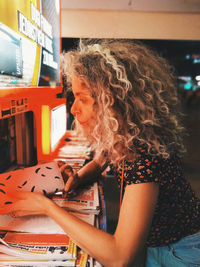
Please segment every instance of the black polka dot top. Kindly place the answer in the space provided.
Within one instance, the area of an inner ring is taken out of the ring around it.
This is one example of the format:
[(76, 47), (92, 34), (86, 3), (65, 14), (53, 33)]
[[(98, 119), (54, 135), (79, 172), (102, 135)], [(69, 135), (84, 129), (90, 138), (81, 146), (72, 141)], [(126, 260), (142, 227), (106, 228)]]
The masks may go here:
[[(165, 159), (159, 156), (153, 156), (147, 153), (147, 151), (144, 146), (139, 146), (137, 152), (139, 156), (135, 162), (125, 161), (124, 166), (124, 172), (123, 193), (127, 185), (133, 184), (154, 182), (159, 184), (159, 195), (151, 227), (147, 241), (147, 247), (163, 246), (175, 242), (188, 235), (190, 235), (200, 231), (200, 200), (195, 195), (188, 181), (184, 178), (181, 160), (176, 155), (172, 155), (169, 159)], [(113, 169), (114, 173), (118, 180), (118, 185), (121, 186), (122, 165)]]

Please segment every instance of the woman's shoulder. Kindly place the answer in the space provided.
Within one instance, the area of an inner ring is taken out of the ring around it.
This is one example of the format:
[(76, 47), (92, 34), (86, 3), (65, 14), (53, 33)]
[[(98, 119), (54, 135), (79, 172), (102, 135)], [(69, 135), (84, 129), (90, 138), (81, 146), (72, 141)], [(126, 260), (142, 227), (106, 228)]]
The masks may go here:
[[(143, 144), (141, 144), (137, 146), (136, 153), (137, 153), (136, 158), (132, 159), (124, 160), (124, 175), (128, 182), (129, 183), (135, 183), (154, 182), (158, 183), (161, 182), (163, 176), (165, 176), (164, 173), (168, 173), (170, 171), (168, 170), (176, 169), (180, 169), (182, 168), (181, 161), (175, 153), (171, 153), (168, 158), (165, 158), (161, 155), (154, 153), (149, 152), (147, 148), (148, 147)], [(118, 174), (122, 172), (122, 165), (121, 163), (119, 167), (117, 170)]]
[(176, 163), (176, 164), (181, 162), (181, 159), (176, 152), (177, 151), (171, 151), (165, 154), (161, 154), (159, 153), (152, 147), (149, 148), (147, 144), (137, 141), (135, 141), (134, 144), (136, 155), (132, 160), (128, 160), (130, 163), (135, 164), (133, 163), (141, 160), (145, 160), (147, 162), (149, 159), (152, 163), (153, 162), (160, 164), (169, 164), (169, 162)]

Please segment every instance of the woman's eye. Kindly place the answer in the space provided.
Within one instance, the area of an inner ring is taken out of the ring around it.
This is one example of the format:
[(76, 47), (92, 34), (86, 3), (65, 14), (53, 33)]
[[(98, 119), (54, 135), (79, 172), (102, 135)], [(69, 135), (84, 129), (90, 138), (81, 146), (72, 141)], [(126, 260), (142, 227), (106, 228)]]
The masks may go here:
[(82, 103), (86, 103), (87, 101), (87, 99), (85, 98), (80, 98), (80, 100)]

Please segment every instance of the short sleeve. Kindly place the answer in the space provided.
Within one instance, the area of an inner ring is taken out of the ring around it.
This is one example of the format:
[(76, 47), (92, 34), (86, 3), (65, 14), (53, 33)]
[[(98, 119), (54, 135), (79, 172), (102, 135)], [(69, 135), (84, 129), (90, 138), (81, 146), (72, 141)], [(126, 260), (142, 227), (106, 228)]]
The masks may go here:
[(133, 163), (128, 163), (130, 162), (125, 163), (124, 170), (124, 180), (126, 185), (132, 184), (135, 183), (135, 184), (140, 183), (145, 183), (150, 182), (159, 183), (159, 165), (160, 167), (159, 160), (156, 158), (154, 158), (150, 156), (149, 156), (145, 158), (139, 158)]
[[(124, 164), (124, 175), (123, 180), (124, 186), (132, 184), (145, 183), (153, 182), (155, 183), (159, 183), (160, 181), (160, 176), (159, 178), (160, 170), (160, 160), (161, 160), (158, 156), (154, 157), (145, 153), (144, 154), (142, 153), (137, 159), (137, 160), (133, 162), (129, 161), (125, 161)], [(122, 169), (122, 165), (120, 165), (117, 172), (116, 176), (117, 176), (118, 183), (121, 184), (122, 173), (123, 173)]]

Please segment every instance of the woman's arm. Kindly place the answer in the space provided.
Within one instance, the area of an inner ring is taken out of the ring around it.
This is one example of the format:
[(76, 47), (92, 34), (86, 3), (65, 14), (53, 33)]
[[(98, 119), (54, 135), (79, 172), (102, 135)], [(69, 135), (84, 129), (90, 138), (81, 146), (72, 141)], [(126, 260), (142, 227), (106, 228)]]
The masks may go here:
[(111, 235), (100, 230), (82, 221), (58, 206), (53, 202), (42, 195), (37, 193), (24, 192), (15, 194), (14, 198), (18, 200), (8, 207), (0, 209), (0, 214), (18, 211), (18, 215), (23, 214), (23, 211), (38, 214), (46, 214), (56, 221), (73, 241), (89, 254), (96, 259), (106, 267), (131, 266), (130, 263), (134, 262), (138, 253), (142, 250), (150, 228), (157, 200), (158, 192), (158, 185), (151, 183), (145, 183), (141, 184), (136, 184), (127, 186), (125, 192), (120, 212), (118, 224), (115, 233)]
[(100, 230), (81, 221), (77, 218), (61, 209), (52, 202), (51, 207), (48, 211), (48, 215), (53, 218), (74, 241), (78, 245), (89, 254), (105, 266), (127, 266), (135, 259), (137, 255), (143, 248), (151, 225), (158, 194), (158, 185), (151, 183), (146, 183), (144, 184), (130, 185), (126, 187), (125, 193), (120, 212), (118, 224), (114, 235), (111, 235)]

